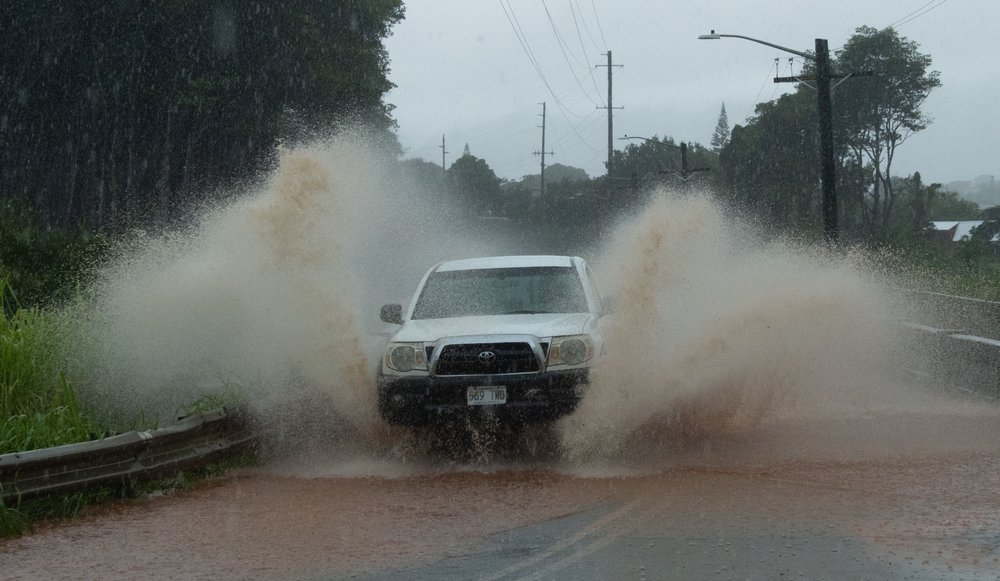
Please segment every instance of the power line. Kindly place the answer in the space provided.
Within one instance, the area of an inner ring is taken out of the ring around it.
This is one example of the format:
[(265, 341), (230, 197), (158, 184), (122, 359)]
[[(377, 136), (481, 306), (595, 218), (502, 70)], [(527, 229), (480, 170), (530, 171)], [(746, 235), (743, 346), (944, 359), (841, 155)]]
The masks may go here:
[(597, 43), (592, 34), (582, 11), (579, 6), (578, 0), (569, 0), (571, 9), (573, 10), (575, 4), (574, 17), (574, 21), (576, 21), (576, 12), (580, 12), (580, 19), (582, 22), (584, 29), (595, 48), (599, 51), (604, 49)]
[(559, 109), (561, 114), (576, 136), (589, 147), (576, 129), (573, 123), (568, 119), (568, 113), (580, 118), (585, 118), (588, 116), (579, 114), (569, 110), (562, 102), (553, 90), (542, 72), (540, 67), (531, 50), (523, 31), (520, 26), (512, 7), (509, 2), (505, 5), (504, 0), (500, 0), (500, 4), (508, 20), (526, 55), (545, 86), (553, 98)]
[[(580, 122), (576, 127), (577, 131), (586, 138), (594, 134), (594, 129), (600, 127), (601, 117), (599, 113), (599, 109), (595, 109), (589, 117)], [(566, 133), (553, 141), (553, 146), (566, 150), (572, 149), (574, 147), (567, 144), (574, 141), (584, 144), (594, 152), (600, 152), (601, 150), (591, 146), (585, 141), (574, 140), (575, 135), (571, 133)]]
[(909, 23), (937, 8), (944, 4), (948, 0), (931, 0), (920, 7), (884, 28), (889, 28), (898, 27)]
[[(572, 0), (570, 0), (569, 4), (573, 18), (574, 24), (580, 44), (582, 53), (587, 64), (588, 72), (597, 95), (600, 96), (600, 90), (597, 85), (593, 72), (594, 67), (591, 64), (587, 56), (587, 50), (584, 44), (577, 19), (576, 12)], [(584, 26), (586, 29), (586, 23), (584, 20)], [(590, 34), (588, 29), (588, 35)], [(593, 41), (592, 36), (591, 39)]]
[(508, 0), (505, 6), (504, 0), (500, 0), (501, 6), (519, 41), (540, 79), (546, 87), (564, 116), (568, 113), (578, 117), (583, 117), (585, 116), (569, 110), (562, 102), (553, 90), (541, 70), (541, 68), (531, 49), (526, 37), (521, 27), (514, 11)]
[[(599, 102), (594, 100), (584, 87), (570, 62), (567, 53), (568, 48), (561, 36), (547, 6), (543, 0), (542, 5), (544, 9), (551, 28), (553, 32), (568, 68), (581, 91), (593, 105), (597, 105)], [(580, 66), (584, 66), (574, 55), (573, 57)]]
[(593, 0), (591, 0), (591, 4), (599, 32), (602, 39), (602, 43), (606, 52), (607, 50), (607, 44), (604, 35), (603, 30), (600, 24), (600, 20)]
[(569, 54), (577, 64), (582, 67), (585, 66), (569, 48), (568, 42), (566, 43), (558, 29), (550, 12), (544, 0), (543, 0), (542, 5), (547, 17), (547, 18), (554, 33), (558, 44), (564, 52), (564, 57), (568, 58), (565, 51), (570, 50)]
[(771, 72), (771, 68), (769, 64), (768, 68), (768, 72), (766, 77), (756, 96), (753, 100), (751, 104), (751, 108), (746, 115), (746, 119), (750, 118), (756, 106), (760, 99), (762, 93), (765, 88), (772, 80)]

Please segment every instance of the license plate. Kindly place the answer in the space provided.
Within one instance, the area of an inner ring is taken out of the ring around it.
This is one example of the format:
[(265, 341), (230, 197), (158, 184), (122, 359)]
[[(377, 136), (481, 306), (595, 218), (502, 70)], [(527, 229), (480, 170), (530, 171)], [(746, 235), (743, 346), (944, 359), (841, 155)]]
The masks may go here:
[(507, 391), (505, 386), (490, 386), (486, 387), (467, 387), (467, 402), (469, 406), (484, 405), (492, 405), (505, 404), (507, 399)]

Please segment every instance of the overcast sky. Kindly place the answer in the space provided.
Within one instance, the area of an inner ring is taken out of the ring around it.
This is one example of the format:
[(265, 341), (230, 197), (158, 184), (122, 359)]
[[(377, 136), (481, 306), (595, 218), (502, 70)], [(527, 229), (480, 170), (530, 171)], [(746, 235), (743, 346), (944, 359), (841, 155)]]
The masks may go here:
[(603, 175), (607, 144), (606, 100), (607, 74), (605, 52), (612, 51), (615, 65), (613, 87), (614, 123), (615, 149), (625, 146), (622, 136), (667, 136), (708, 146), (724, 101), (731, 126), (744, 123), (758, 102), (771, 100), (795, 85), (774, 85), (776, 62), (782, 77), (801, 69), (801, 59), (788, 63), (789, 54), (741, 39), (697, 40), (698, 35), (711, 31), (749, 36), (801, 51), (813, 50), (815, 38), (827, 38), (832, 52), (843, 45), (858, 26), (895, 27), (902, 36), (917, 42), (941, 74), (942, 86), (931, 94), (923, 109), (935, 121), (898, 148), (893, 174), (906, 175), (919, 170), (926, 181), (946, 182), (989, 174), (999, 175), (1000, 89), (1000, 0), (703, 0), (692, 2), (615, 0), (407, 0), (406, 15), (387, 42), (391, 63), (390, 78), (398, 87), (386, 97), (394, 106), (405, 156), (441, 163), (441, 134), (445, 134), (449, 167), (468, 142), (472, 154), (485, 159), (499, 176), (514, 179), (539, 171), (541, 104), (547, 101), (546, 149), (556, 153), (545, 161), (581, 167), (592, 176)]

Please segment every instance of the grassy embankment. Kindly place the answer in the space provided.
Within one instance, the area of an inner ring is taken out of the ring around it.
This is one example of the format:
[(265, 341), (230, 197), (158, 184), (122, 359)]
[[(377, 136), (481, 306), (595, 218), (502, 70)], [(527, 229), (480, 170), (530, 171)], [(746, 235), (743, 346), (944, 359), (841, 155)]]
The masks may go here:
[(886, 267), (901, 278), (901, 282), (911, 288), (985, 300), (1000, 302), (1000, 252), (981, 240), (964, 241), (948, 244), (912, 240), (908, 243), (895, 246), (891, 252), (892, 258), (887, 261)]
[[(68, 376), (66, 338), (80, 337), (80, 320), (69, 310), (12, 307), (16, 299), (5, 278), (0, 277), (0, 349), (0, 419), (0, 454), (23, 451), (91, 440), (125, 429), (148, 429), (155, 426), (140, 414), (127, 425), (112, 424), (92, 414), (80, 403), (77, 392)], [(204, 477), (220, 474), (230, 467), (253, 463), (252, 455), (242, 455), (139, 487), (136, 491), (105, 488), (20, 502), (13, 506), (4, 506), (0, 500), (0, 537), (20, 535), (35, 521), (73, 517), (85, 506), (127, 496), (142, 495), (145, 491), (184, 489)], [(208, 394), (178, 411), (185, 414), (203, 412), (239, 401), (239, 393), (233, 391), (220, 394)]]
[(22, 451), (88, 440), (104, 433), (106, 428), (82, 411), (75, 390), (67, 378), (62, 343), (72, 322), (57, 311), (42, 310), (38, 307), (14, 309), (9, 305), (16, 300), (5, 279), (0, 278), (0, 344), (0, 417), (5, 418), (0, 430), (0, 453)]
[[(62, 343), (72, 322), (56, 311), (43, 310), (39, 307), (16, 308), (16, 297), (9, 287), (6, 278), (0, 278), (0, 390), (0, 453), (16, 452), (90, 440), (106, 432), (106, 427), (82, 411), (75, 389), (67, 378)], [(13, 507), (0, 506), (0, 537), (20, 534), (29, 521), (50, 517), (73, 516), (84, 504), (110, 495), (110, 490), (96, 493), (66, 495), (42, 502), (20, 503)]]

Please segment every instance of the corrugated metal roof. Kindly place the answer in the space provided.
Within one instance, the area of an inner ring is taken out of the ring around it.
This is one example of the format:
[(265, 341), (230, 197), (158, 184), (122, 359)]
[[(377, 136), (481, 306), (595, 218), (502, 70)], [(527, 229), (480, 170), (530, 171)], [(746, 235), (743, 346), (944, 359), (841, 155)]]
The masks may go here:
[[(933, 229), (937, 231), (944, 232), (954, 229), (954, 233), (952, 237), (952, 241), (956, 242), (961, 240), (970, 238), (974, 228), (983, 224), (984, 220), (974, 220), (970, 221), (932, 221)], [(991, 240), (994, 242), (1000, 242), (1000, 233)]]

